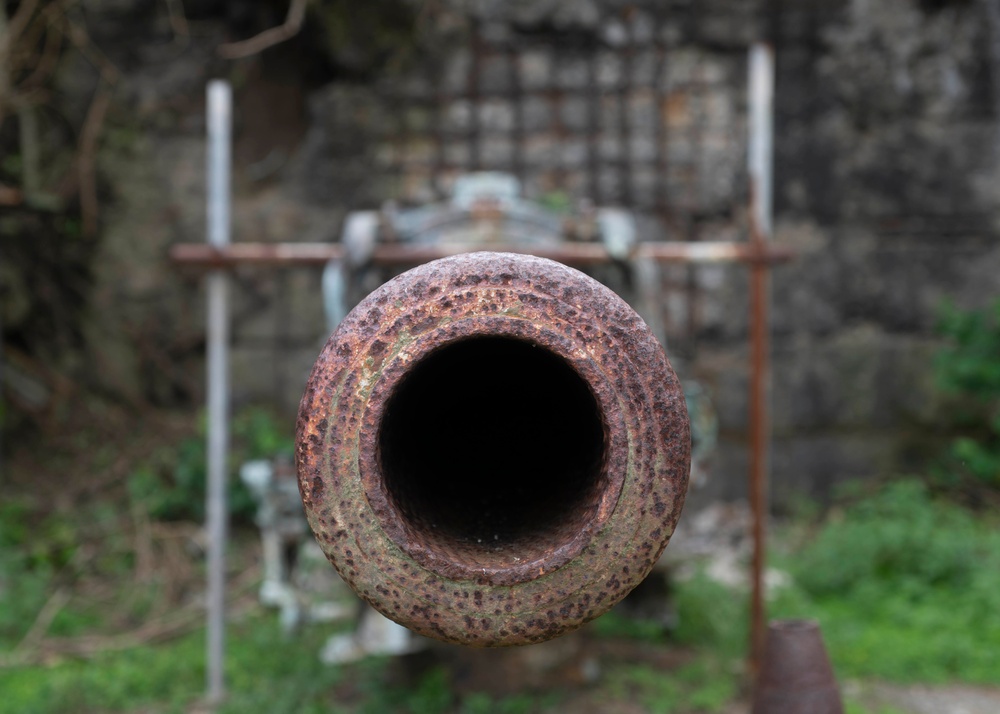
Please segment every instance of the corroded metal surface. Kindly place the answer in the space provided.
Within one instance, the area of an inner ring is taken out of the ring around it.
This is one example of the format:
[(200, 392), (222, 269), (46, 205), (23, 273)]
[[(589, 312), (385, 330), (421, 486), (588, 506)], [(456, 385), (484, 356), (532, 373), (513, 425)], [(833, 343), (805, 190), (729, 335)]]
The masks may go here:
[(808, 620), (775, 620), (769, 623), (760, 671), (756, 685), (752, 713), (757, 714), (843, 714), (844, 710), (838, 686), (826, 651), (818, 623)]
[(333, 334), (315, 365), (300, 407), (296, 453), (300, 488), (308, 519), (331, 563), (359, 595), (390, 618), (426, 636), (476, 647), (536, 643), (569, 631), (609, 610), (649, 572), (671, 535), (684, 501), (690, 461), (689, 428), (681, 388), (658, 343), (638, 315), (610, 290), (576, 270), (545, 259), (503, 253), (475, 253), (434, 261), (393, 279), (364, 299)]

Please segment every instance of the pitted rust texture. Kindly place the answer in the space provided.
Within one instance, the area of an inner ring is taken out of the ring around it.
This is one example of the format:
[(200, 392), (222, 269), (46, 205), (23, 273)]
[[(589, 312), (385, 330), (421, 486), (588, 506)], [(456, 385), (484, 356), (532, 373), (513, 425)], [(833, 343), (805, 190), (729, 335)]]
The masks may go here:
[[(548, 260), (513, 254), (475, 253), (440, 260), (418, 267), (381, 286), (351, 312), (327, 343), (314, 368), (300, 407), (296, 453), (300, 488), (309, 521), (331, 563), (359, 595), (390, 618), (428, 637), (475, 646), (498, 646), (539, 642), (569, 631), (605, 613), (647, 575), (671, 536), (684, 501), (690, 462), (689, 427), (681, 388), (659, 345), (639, 316), (613, 292), (578, 271)], [(476, 400), (479, 379), (494, 385), (485, 403)], [(558, 457), (570, 465), (562, 469), (545, 450), (549, 436)], [(538, 447), (518, 448), (542, 432)], [(436, 481), (439, 471), (450, 479), (440, 491)]]
[(772, 620), (767, 630), (762, 663), (755, 685), (752, 714), (844, 714), (844, 709), (838, 685), (826, 650), (818, 623), (810, 620)]

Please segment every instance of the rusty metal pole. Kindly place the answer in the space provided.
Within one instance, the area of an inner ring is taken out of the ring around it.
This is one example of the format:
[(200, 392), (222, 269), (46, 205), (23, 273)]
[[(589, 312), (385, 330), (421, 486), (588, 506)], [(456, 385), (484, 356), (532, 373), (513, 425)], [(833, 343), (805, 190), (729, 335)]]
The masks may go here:
[[(207, 579), (206, 613), (207, 625), (207, 699), (214, 705), (224, 699), (225, 557), (228, 526), (227, 488), (229, 431), (228, 308), (227, 277), (225, 271), (216, 269), (207, 277), (207, 413), (207, 484), (206, 493)], [(212, 248), (223, 249), (230, 241), (230, 140), (232, 93), (228, 82), (216, 80), (209, 83), (207, 89), (208, 146), (209, 154), (207, 172), (208, 197), (207, 216), (208, 240)]]
[[(750, 338), (751, 346), (749, 420), (750, 444), (749, 491), (752, 514), (753, 546), (751, 572), (750, 671), (755, 674), (760, 664), (765, 638), (766, 608), (764, 586), (764, 575), (766, 555), (766, 521), (768, 513), (768, 451), (770, 436), (768, 407), (769, 365), (769, 266), (762, 260), (750, 263)], [(750, 211), (751, 243), (763, 258), (772, 232), (772, 167), (774, 64), (773, 48), (760, 42), (751, 48), (749, 59), (749, 167), (751, 206)]]

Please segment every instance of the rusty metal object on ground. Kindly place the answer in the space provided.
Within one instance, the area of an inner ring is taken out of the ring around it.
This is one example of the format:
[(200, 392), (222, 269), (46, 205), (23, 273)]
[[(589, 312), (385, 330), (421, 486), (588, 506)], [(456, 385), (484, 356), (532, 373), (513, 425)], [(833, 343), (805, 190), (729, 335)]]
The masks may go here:
[(660, 346), (639, 316), (612, 291), (578, 271), (545, 259), (504, 253), (473, 253), (430, 262), (385, 283), (352, 311), (329, 340), (313, 370), (300, 406), (297, 441), (299, 485), (309, 522), (331, 562), (358, 594), (388, 617), (428, 637), (477, 647), (535, 643), (567, 632), (605, 613), (647, 575), (670, 537), (684, 501), (690, 462), (689, 427), (681, 388)]
[(775, 620), (770, 623), (767, 631), (763, 657), (754, 696), (753, 714), (843, 714), (843, 705), (832, 667), (829, 660), (818, 623), (808, 620)]

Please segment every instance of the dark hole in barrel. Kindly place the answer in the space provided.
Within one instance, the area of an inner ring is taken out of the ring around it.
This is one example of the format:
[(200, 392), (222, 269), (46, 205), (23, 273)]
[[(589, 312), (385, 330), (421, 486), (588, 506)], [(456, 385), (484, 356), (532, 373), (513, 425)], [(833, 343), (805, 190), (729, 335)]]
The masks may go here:
[(438, 349), (416, 364), (390, 397), (379, 431), (380, 468), (387, 495), (418, 545), (465, 568), (507, 568), (537, 561), (578, 540), (595, 525), (599, 502), (609, 482), (604, 470), (606, 445), (603, 415), (588, 385), (564, 358), (529, 342), (503, 337), (480, 337), (460, 341)]

